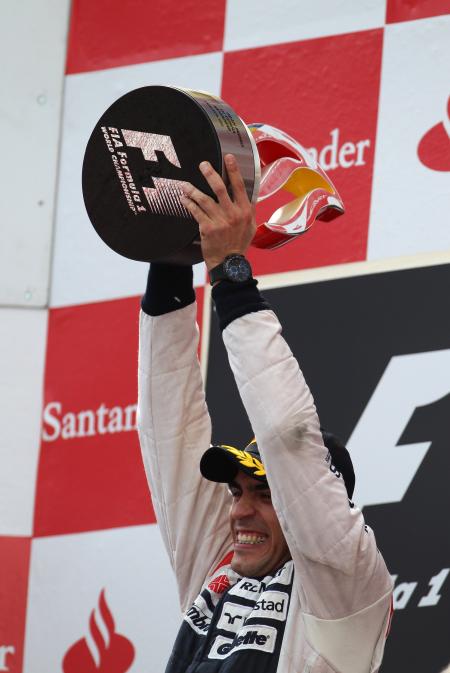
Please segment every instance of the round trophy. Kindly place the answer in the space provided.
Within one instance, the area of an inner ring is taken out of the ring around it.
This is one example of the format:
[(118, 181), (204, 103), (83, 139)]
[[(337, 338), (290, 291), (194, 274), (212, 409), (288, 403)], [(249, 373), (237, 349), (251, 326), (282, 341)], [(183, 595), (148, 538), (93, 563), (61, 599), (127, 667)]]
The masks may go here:
[(84, 158), (82, 176), (83, 195), (88, 215), (95, 229), (104, 242), (117, 253), (138, 261), (166, 261), (175, 263), (192, 264), (202, 261), (198, 224), (181, 203), (183, 184), (188, 181), (215, 199), (214, 195), (198, 168), (200, 162), (207, 159), (228, 184), (223, 158), (228, 152), (235, 155), (243, 177), (249, 200), (256, 205), (264, 203), (264, 218), (258, 225), (252, 245), (264, 248), (276, 248), (292, 240), (308, 229), (316, 219), (332, 219), (343, 212), (343, 204), (334, 186), (321, 168), (299, 143), (278, 129), (262, 124), (246, 125), (230, 106), (219, 98), (208, 93), (166, 86), (148, 86), (127, 93), (110, 106), (97, 123), (88, 142)]

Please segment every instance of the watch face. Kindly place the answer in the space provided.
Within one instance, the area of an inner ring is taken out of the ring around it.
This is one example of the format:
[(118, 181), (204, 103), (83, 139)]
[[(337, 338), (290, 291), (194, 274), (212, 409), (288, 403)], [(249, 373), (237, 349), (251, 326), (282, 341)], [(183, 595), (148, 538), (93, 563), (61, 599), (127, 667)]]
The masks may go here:
[(247, 280), (251, 278), (251, 267), (249, 263), (245, 257), (241, 256), (235, 256), (226, 260), (224, 264), (224, 268), (227, 278), (235, 282), (242, 282)]

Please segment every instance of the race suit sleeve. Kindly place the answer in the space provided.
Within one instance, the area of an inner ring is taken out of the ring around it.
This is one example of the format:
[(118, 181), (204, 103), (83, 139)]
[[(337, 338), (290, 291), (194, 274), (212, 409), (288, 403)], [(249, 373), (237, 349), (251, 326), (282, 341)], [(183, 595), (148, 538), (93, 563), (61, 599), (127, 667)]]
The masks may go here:
[(228, 518), (229, 496), (225, 486), (207, 481), (200, 476), (199, 463), (201, 455), (210, 445), (211, 425), (204, 395), (203, 384), (197, 355), (198, 339), (195, 297), (192, 287), (192, 271), (153, 264), (148, 283), (154, 287), (144, 296), (140, 318), (140, 335), (138, 381), (138, 429), (144, 465), (160, 530), (177, 580), (181, 609), (185, 610), (193, 601), (211, 570), (231, 548)]
[(376, 650), (381, 651), (389, 619), (392, 588), (392, 581), (377, 547), (373, 532), (365, 523), (361, 511), (349, 503), (342, 477), (331, 471), (323, 441), (315, 405), (298, 363), (281, 334), (281, 326), (275, 314), (269, 310), (246, 311), (245, 305), (257, 303), (258, 288), (253, 287), (254, 299), (250, 300), (248, 287), (241, 290), (246, 299), (240, 300), (240, 290), (225, 281), (214, 287), (213, 295), (231, 367), (263, 459), (275, 509), (293, 558), (303, 620), (310, 642), (338, 671), (375, 670)]

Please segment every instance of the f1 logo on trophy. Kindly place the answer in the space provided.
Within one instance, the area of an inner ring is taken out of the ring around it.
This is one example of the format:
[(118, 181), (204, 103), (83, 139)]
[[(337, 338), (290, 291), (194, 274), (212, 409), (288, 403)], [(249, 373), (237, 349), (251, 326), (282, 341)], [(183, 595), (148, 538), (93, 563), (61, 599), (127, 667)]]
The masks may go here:
[[(208, 93), (168, 86), (148, 86), (131, 91), (120, 98), (107, 109), (94, 128), (86, 148), (82, 175), (83, 195), (88, 215), (97, 233), (108, 246), (121, 255), (139, 261), (170, 261), (174, 263), (193, 264), (202, 261), (198, 225), (180, 201), (184, 181), (213, 196), (212, 192), (198, 168), (200, 162), (206, 159), (223, 178), (227, 179), (223, 158), (228, 152), (234, 154), (239, 165), (250, 201), (256, 205), (257, 230), (251, 245), (261, 248), (273, 249), (284, 245), (309, 229), (316, 219), (330, 221), (344, 212), (342, 200), (332, 182), (320, 166), (297, 141), (274, 127), (257, 123), (246, 125), (230, 106), (219, 98)], [(276, 206), (267, 221), (260, 222), (258, 218), (258, 204), (264, 201), (278, 203), (281, 192), (284, 197), (284, 204)]]

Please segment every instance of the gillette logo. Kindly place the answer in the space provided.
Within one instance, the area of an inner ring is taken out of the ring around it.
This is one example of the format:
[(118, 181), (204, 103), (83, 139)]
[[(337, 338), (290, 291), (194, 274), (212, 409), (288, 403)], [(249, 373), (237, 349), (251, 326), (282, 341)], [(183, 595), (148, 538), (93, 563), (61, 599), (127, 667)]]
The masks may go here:
[(209, 653), (208, 658), (213, 659), (223, 659), (238, 650), (249, 649), (270, 653), (274, 652), (277, 635), (275, 627), (257, 626), (251, 626), (243, 629), (232, 639), (226, 638), (222, 636), (217, 637)]

